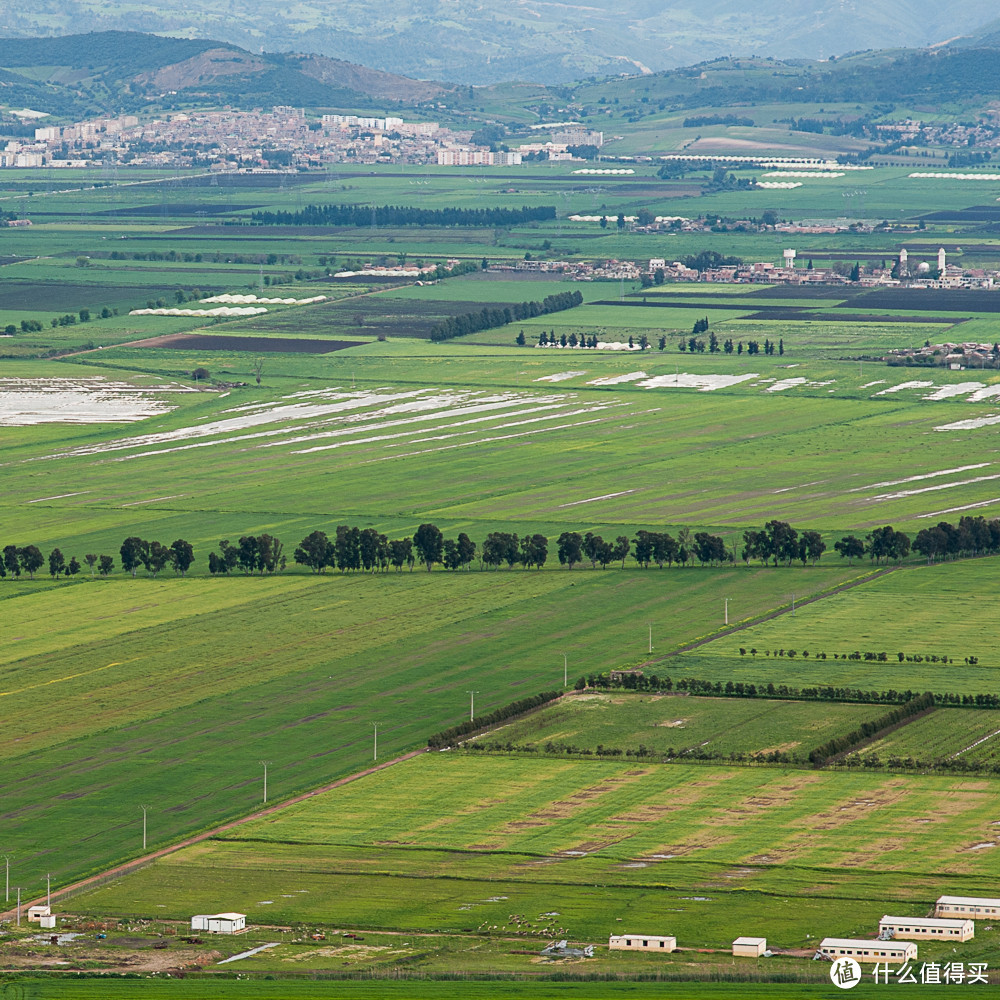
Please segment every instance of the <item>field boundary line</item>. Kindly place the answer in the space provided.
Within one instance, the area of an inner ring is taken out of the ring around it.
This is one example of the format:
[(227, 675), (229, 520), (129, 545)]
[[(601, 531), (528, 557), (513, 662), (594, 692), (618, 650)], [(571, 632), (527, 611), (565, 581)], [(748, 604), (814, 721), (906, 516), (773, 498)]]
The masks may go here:
[(1000, 729), (997, 729), (951, 755), (948, 759), (952, 760), (971, 750), (992, 738), (1000, 734)]
[[(268, 807), (194, 835), (160, 849), (85, 878), (51, 893), (52, 900), (63, 899), (81, 890), (115, 877), (129, 873), (154, 861), (247, 823), (276, 813), (315, 796), (325, 793), (428, 752), (428, 748), (423, 747), (299, 794)], [(21, 906), (26, 913), (28, 907), (45, 903), (46, 896), (32, 900), (22, 901)], [(10, 920), (16, 917), (16, 908), (0, 913), (0, 920)]]
[(641, 661), (639, 665), (644, 666), (661, 663), (683, 652), (689, 651), (717, 640), (737, 633), (794, 611), (811, 604), (866, 584), (897, 571), (901, 567), (886, 567), (873, 572), (795, 602), (794, 607), (790, 604), (782, 606), (750, 619), (745, 620), (684, 644), (661, 656)]

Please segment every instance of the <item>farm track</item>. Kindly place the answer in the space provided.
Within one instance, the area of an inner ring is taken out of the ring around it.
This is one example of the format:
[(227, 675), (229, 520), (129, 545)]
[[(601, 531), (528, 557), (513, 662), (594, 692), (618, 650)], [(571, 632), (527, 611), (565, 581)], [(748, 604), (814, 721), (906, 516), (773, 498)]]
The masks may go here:
[(819, 594), (797, 601), (793, 607), (789, 606), (779, 608), (752, 619), (724, 629), (680, 646), (665, 655), (644, 661), (640, 666), (645, 666), (664, 662), (680, 653), (688, 651), (756, 626), (822, 600), (872, 582), (896, 571), (900, 567), (886, 567), (862, 578), (853, 580)]
[[(52, 900), (64, 898), (82, 889), (130, 872), (156, 860), (249, 822), (272, 815), (310, 798), (327, 792), (428, 752), (424, 747), (336, 780), (330, 783), (294, 796), (270, 807), (257, 811), (182, 840), (173, 844), (78, 881), (51, 893)], [(40, 897), (34, 900), (22, 901), (21, 906), (26, 912), (29, 907), (45, 903), (47, 897)], [(0, 913), (0, 920), (16, 919), (17, 908)]]

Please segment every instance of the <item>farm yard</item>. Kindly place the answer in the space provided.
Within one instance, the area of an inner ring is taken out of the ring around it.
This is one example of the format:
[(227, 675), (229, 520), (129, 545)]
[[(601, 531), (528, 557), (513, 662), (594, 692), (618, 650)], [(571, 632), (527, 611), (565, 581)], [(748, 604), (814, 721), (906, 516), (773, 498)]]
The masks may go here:
[[(575, 996), (614, 996), (628, 984), (586, 982), (587, 975), (697, 979), (699, 996), (755, 996), (759, 977), (768, 997), (828, 995), (827, 966), (807, 961), (821, 936), (872, 935), (883, 912), (925, 915), (940, 893), (997, 895), (996, 771), (1000, 710), (961, 702), (997, 694), (996, 555), (839, 556), (835, 543), (890, 525), (912, 538), (943, 521), (1000, 517), (997, 371), (887, 367), (883, 354), (933, 341), (996, 340), (994, 292), (686, 284), (648, 287), (480, 267), (526, 260), (670, 259), (703, 249), (771, 260), (788, 244), (819, 262), (891, 259), (904, 244), (915, 261), (947, 244), (951, 261), (1000, 258), (989, 234), (951, 231), (988, 222), (961, 180), (935, 181), (935, 219), (904, 168), (879, 168), (866, 178), (871, 208), (911, 226), (897, 234), (639, 233), (568, 218), (637, 208), (684, 214), (744, 207), (741, 194), (659, 183), (652, 168), (597, 183), (550, 163), (514, 174), (334, 169), (322, 177), (192, 178), (189, 183), (62, 195), (39, 181), (32, 229), (3, 230), (0, 339), (1, 545), (112, 559), (110, 572), (8, 574), (1, 580), (0, 706), (8, 723), (0, 742), (0, 847), (25, 898), (142, 856), (145, 805), (149, 852), (216, 831), (207, 838), (57, 901), (80, 922), (140, 922), (150, 940), (202, 910), (240, 909), (254, 926), (240, 941), (193, 946), (206, 968), (171, 986), (170, 996), (415, 996), (562, 996), (564, 975)], [(311, 203), (412, 204), (430, 207), (559, 205), (556, 220), (504, 228), (250, 226), (251, 211), (296, 211)], [(461, 568), (314, 569), (294, 557), (309, 533), (347, 526), (408, 540), (427, 522), (478, 544)], [(224, 831), (262, 806), (264, 760), (269, 806), (367, 770), (381, 764), (425, 748), (430, 735), (541, 692), (564, 692), (577, 691), (442, 752), (428, 752)], [(580, 290), (583, 304), (434, 344), (430, 331), (451, 318)], [(956, 696), (901, 721), (883, 724), (895, 702), (765, 696), (767, 685)], [(743, 536), (777, 519), (818, 535), (826, 551), (763, 567)], [(721, 538), (724, 559), (639, 563), (635, 545), (642, 531)], [(749, 191), (756, 211), (781, 198), (782, 214), (844, 207), (843, 180), (804, 177), (799, 188)], [(127, 536), (192, 544), (191, 569), (125, 570), (121, 548)], [(227, 543), (266, 533), (284, 545), (271, 571), (210, 570)], [(545, 565), (484, 561), (485, 538), (499, 532), (547, 538)], [(623, 559), (559, 561), (557, 538), (571, 532), (630, 543)], [(675, 933), (683, 950), (665, 959), (606, 951), (608, 934)], [(428, 281), (335, 273), (402, 262), (469, 265), (468, 273)], [(49, 953), (72, 968), (126, 969), (124, 942)], [(782, 343), (775, 355), (679, 350), (703, 316), (721, 344)], [(766, 933), (774, 959), (732, 961), (729, 945), (739, 933)], [(23, 984), (44, 996), (89, 996), (100, 984), (55, 978)], [(670, 691), (604, 685), (611, 669), (670, 679)], [(540, 949), (557, 939), (597, 946), (594, 959), (542, 959)], [(992, 960), (1000, 934), (980, 921), (963, 960)], [(522, 977), (532, 982), (449, 982), (453, 973)], [(646, 995), (686, 996), (682, 982), (642, 983)], [(921, 943), (921, 959), (949, 961), (945, 946)], [(716, 697), (688, 694), (687, 679), (719, 686)], [(15, 942), (0, 938), (0, 969), (17, 958)], [(157, 997), (167, 985), (143, 978), (135, 995)], [(218, 959), (267, 944), (266, 950), (215, 969)], [(726, 697), (726, 685), (756, 686), (759, 697)], [(809, 757), (850, 733), (849, 749)], [(569, 337), (597, 339), (602, 349), (570, 347)], [(303, 980), (366, 975), (379, 982)]]

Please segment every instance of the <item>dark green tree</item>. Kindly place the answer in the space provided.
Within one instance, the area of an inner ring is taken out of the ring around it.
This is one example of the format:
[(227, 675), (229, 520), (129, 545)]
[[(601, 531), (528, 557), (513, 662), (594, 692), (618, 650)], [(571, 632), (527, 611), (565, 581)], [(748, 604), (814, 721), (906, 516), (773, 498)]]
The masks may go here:
[(583, 538), (578, 532), (563, 532), (557, 540), (559, 564), (566, 565), (571, 570), (575, 564), (581, 562), (583, 555)]
[(308, 567), (315, 573), (320, 573), (328, 566), (334, 565), (335, 559), (333, 548), (328, 537), (324, 531), (316, 530), (305, 537), (295, 549), (293, 556), (295, 562)]
[(170, 560), (173, 566), (174, 570), (184, 576), (194, 562), (194, 552), (193, 547), (190, 543), (183, 539), (176, 539), (170, 547)]
[(49, 554), (48, 562), (50, 574), (53, 578), (62, 574), (65, 568), (65, 559), (60, 549), (55, 547)]
[(413, 537), (413, 547), (417, 556), (426, 566), (430, 572), (434, 564), (441, 562), (443, 549), (443, 537), (441, 531), (433, 523), (424, 523), (419, 526)]
[(30, 580), (34, 578), (34, 573), (44, 565), (45, 560), (43, 554), (37, 546), (33, 545), (29, 545), (18, 549), (18, 557), (23, 571), (28, 572)]
[(149, 554), (149, 543), (136, 536), (128, 536), (120, 547), (120, 557), (123, 570), (135, 577), (139, 567), (144, 565), (148, 562)]

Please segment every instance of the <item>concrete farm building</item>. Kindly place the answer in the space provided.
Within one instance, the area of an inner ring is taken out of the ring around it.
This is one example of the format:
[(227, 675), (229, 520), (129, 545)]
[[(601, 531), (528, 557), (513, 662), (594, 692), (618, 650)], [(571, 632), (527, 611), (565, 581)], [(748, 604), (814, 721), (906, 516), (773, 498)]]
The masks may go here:
[(757, 957), (763, 956), (767, 949), (766, 938), (743, 936), (734, 940), (732, 946), (732, 952), (733, 956)]
[(670, 953), (676, 949), (676, 936), (624, 935), (611, 935), (609, 939), (609, 950), (622, 950), (645, 951), (660, 953)]
[(974, 938), (974, 922), (970, 919), (898, 917), (886, 915), (881, 918), (879, 926), (880, 935), (886, 932), (891, 932), (893, 939), (914, 940), (943, 940), (963, 942)]
[(191, 930), (223, 934), (233, 934), (245, 930), (246, 915), (231, 912), (208, 915), (196, 915), (191, 918)]
[(860, 963), (882, 963), (915, 961), (917, 957), (917, 946), (911, 942), (899, 942), (857, 939), (824, 938), (820, 944), (820, 951), (832, 958), (849, 957)]
[(934, 915), (938, 917), (976, 918), (1000, 918), (1000, 899), (994, 898), (954, 896), (942, 896), (937, 901)]

